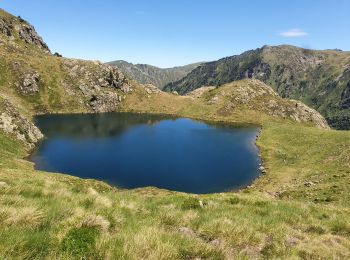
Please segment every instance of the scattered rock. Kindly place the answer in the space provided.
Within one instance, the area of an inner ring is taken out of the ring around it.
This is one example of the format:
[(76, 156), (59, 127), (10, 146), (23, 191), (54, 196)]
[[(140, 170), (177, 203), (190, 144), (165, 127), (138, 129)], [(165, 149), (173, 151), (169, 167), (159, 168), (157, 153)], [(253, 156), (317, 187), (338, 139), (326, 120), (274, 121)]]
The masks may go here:
[(222, 242), (218, 239), (215, 239), (211, 241), (210, 240), (209, 244), (215, 247), (219, 247), (221, 243)]
[(146, 90), (147, 94), (151, 95), (152, 94), (158, 94), (162, 92), (160, 89), (155, 86), (151, 84), (146, 84), (142, 86), (146, 87), (145, 88), (145, 92)]
[(215, 104), (219, 101), (219, 97), (218, 96), (214, 96), (211, 100), (210, 99), (208, 103), (211, 104)]
[(12, 36), (12, 29), (13, 29), (11, 24), (7, 23), (5, 20), (1, 19), (0, 20), (0, 33), (1, 33), (8, 37)]
[(46, 52), (49, 53), (50, 51), (47, 45), (39, 35), (38, 35), (33, 26), (25, 23), (20, 23), (22, 24), (18, 24), (15, 26), (15, 30), (19, 32), (18, 33), (20, 38), (21, 39), (27, 43), (35, 45)]
[(103, 92), (101, 93), (92, 95), (89, 101), (89, 104), (93, 111), (98, 112), (112, 112), (117, 110), (118, 105), (120, 101), (119, 102), (120, 99), (117, 93), (113, 92)]
[(87, 190), (90, 195), (97, 196), (98, 194), (98, 192), (94, 189), (91, 187), (89, 187), (88, 190)]
[(284, 244), (288, 247), (295, 247), (299, 242), (299, 240), (297, 238), (293, 237), (289, 237), (285, 240)]
[(282, 198), (285, 192), (286, 191), (277, 191), (274, 193), (274, 197), (278, 198)]
[(25, 143), (32, 148), (36, 142), (43, 138), (43, 135), (37, 127), (31, 122), (22, 116), (15, 108), (11, 103), (4, 99), (4, 102), (5, 111), (0, 114), (0, 129), (4, 131), (5, 133), (13, 135), (19, 140)]
[(0, 188), (7, 188), (9, 186), (6, 182), (2, 181), (0, 181)]
[(131, 91), (131, 90), (130, 86), (125, 84), (126, 85), (123, 85), (119, 88), (125, 93), (127, 93)]
[(259, 168), (259, 170), (262, 174), (266, 174), (267, 171), (266, 171), (265, 167), (261, 165)]
[(202, 97), (202, 95), (208, 91), (215, 89), (215, 87), (202, 87), (197, 89), (196, 89), (191, 92), (187, 93), (186, 96), (189, 96), (193, 98), (198, 98)]
[(327, 122), (323, 116), (315, 110), (309, 107), (303, 103), (299, 101), (295, 101), (294, 100), (290, 101), (296, 103), (296, 105), (294, 109), (290, 109), (289, 113), (291, 113), (290, 117), (294, 119), (295, 121), (300, 122), (312, 122), (314, 123), (316, 127), (324, 129), (330, 129)]
[(177, 91), (172, 91), (171, 93), (174, 95), (179, 95)]
[(39, 92), (39, 88), (38, 83), (39, 83), (40, 75), (36, 72), (32, 73), (31, 73), (24, 75), (22, 83), (18, 83), (16, 84), (19, 88), (22, 94), (27, 95), (34, 95), (38, 93)]
[(201, 208), (204, 208), (204, 204), (202, 200), (199, 200), (199, 204)]
[(130, 88), (126, 83), (126, 79), (124, 75), (116, 68), (111, 66), (103, 65), (102, 64), (98, 66), (102, 68), (103, 68), (106, 74), (104, 78), (108, 83), (110, 87), (118, 88), (122, 90), (124, 92), (129, 92)]
[(267, 237), (266, 235), (265, 242), (267, 244), (272, 244), (274, 239), (272, 235), (268, 235)]
[(196, 237), (196, 233), (190, 228), (186, 227), (180, 227), (179, 230), (179, 232), (189, 237)]
[(308, 181), (303, 184), (307, 187), (310, 187), (314, 185), (315, 185), (315, 183), (311, 181)]

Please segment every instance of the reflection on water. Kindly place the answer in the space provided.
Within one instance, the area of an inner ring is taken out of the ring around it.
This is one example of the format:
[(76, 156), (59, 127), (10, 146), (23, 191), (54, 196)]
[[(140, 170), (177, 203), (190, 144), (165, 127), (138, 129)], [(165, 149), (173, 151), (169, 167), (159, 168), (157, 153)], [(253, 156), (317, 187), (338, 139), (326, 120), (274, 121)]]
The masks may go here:
[(235, 126), (224, 124), (215, 124), (168, 116), (126, 113), (75, 115), (49, 115), (37, 117), (37, 124), (46, 137), (31, 157), (37, 169), (55, 172), (62, 172), (81, 177), (103, 180), (115, 186), (126, 188), (133, 188), (151, 186), (173, 190), (196, 193), (206, 193), (219, 192), (238, 188), (248, 185), (258, 176), (258, 166), (259, 162), (258, 153), (253, 141), (258, 129), (251, 126)]

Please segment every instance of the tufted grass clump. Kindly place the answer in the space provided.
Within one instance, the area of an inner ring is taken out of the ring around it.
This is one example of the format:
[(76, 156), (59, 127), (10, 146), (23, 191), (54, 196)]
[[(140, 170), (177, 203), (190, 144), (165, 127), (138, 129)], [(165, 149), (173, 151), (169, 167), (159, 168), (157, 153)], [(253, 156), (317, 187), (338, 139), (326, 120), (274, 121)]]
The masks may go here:
[(68, 254), (77, 258), (88, 258), (93, 253), (95, 248), (96, 238), (98, 234), (98, 230), (93, 227), (81, 227), (79, 228), (74, 228), (70, 230), (64, 238), (61, 244), (62, 251)]
[(185, 199), (181, 205), (181, 208), (185, 210), (194, 209), (200, 209), (201, 207), (201, 205), (199, 199), (193, 197), (189, 197)]

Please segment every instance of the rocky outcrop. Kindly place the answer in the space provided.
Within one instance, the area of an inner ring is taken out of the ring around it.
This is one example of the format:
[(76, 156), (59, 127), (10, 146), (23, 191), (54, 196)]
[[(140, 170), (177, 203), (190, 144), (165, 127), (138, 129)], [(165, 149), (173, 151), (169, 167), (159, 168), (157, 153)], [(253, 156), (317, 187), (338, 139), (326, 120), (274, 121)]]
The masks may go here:
[[(48, 53), (51, 53), (47, 45), (43, 40), (38, 34), (33, 26), (28, 23), (21, 18), (14, 17), (6, 14), (0, 19), (0, 33), (11, 39), (20, 39), (26, 43), (31, 44), (36, 46), (40, 49)], [(6, 13), (2, 10), (0, 10), (0, 13)]]
[(204, 86), (215, 86), (219, 87), (230, 82), (247, 78), (258, 79), (273, 87), (274, 90), (283, 98), (295, 99), (301, 101), (314, 108), (327, 118), (328, 122), (334, 127), (340, 129), (350, 129), (350, 108), (349, 93), (347, 85), (350, 80), (350, 52), (343, 51), (327, 50), (322, 51), (305, 49), (286, 45), (279, 46), (264, 46), (255, 50), (247, 51), (241, 54), (224, 58), (217, 61), (205, 63), (190, 72), (187, 76), (176, 82), (169, 83), (163, 90), (170, 92), (176, 90), (180, 94), (185, 94)]
[(17, 139), (25, 143), (29, 148), (33, 148), (36, 142), (38, 142), (44, 136), (39, 129), (30, 121), (22, 116), (12, 104), (9, 101), (0, 99), (1, 106), (4, 109), (0, 113), (0, 129), (6, 133), (12, 135)]
[(22, 23), (15, 26), (15, 30), (18, 32), (19, 38), (26, 42), (27, 43), (35, 45), (41, 49), (49, 53), (50, 51), (47, 45), (43, 40), (37, 33), (32, 25)]
[(39, 88), (38, 84), (39, 82), (40, 76), (38, 72), (32, 72), (34, 73), (29, 73), (23, 76), (22, 82), (16, 83), (17, 88), (19, 88), (20, 92), (24, 95), (34, 95), (38, 93), (39, 92)]
[[(327, 122), (323, 116), (314, 109), (311, 108), (299, 101), (295, 101), (295, 109), (290, 111), (290, 117), (294, 119), (295, 121), (300, 122), (314, 122), (316, 127), (325, 129), (329, 129), (329, 126)], [(292, 102), (294, 101), (289, 101)]]
[(194, 90), (186, 94), (186, 96), (189, 96), (193, 98), (199, 98), (203, 96), (203, 94), (210, 90), (212, 90), (216, 88), (212, 86), (208, 86), (210, 87), (202, 87)]
[(89, 102), (90, 107), (92, 108), (94, 112), (109, 112), (116, 111), (118, 107), (118, 105), (121, 101), (121, 96), (114, 92), (105, 92), (107, 93), (93, 94)]
[(260, 111), (267, 115), (279, 118), (289, 119), (298, 122), (307, 123), (311, 123), (319, 128), (325, 129), (329, 129), (327, 122), (322, 115), (315, 110), (298, 101), (283, 99), (269, 86), (258, 80), (254, 79), (245, 79), (247, 80), (235, 81), (218, 88), (212, 86), (199, 88), (186, 95), (194, 99), (203, 99), (208, 105), (217, 107), (218, 114), (222, 116), (230, 115), (236, 111), (244, 109), (245, 110)]
[(4, 19), (0, 19), (0, 33), (4, 34), (5, 36), (10, 37), (12, 36), (12, 29), (13, 29), (12, 25), (7, 23)]
[(345, 109), (349, 109), (350, 107), (350, 80), (347, 84), (347, 86), (343, 91), (341, 95), (342, 103), (341, 103), (343, 108)]
[[(133, 91), (132, 87), (130, 86), (127, 78), (115, 67), (103, 64), (97, 61), (92, 63), (79, 60), (67, 59), (62, 59), (62, 67), (69, 77), (68, 82), (76, 82), (78, 87), (75, 91), (79, 91), (85, 97), (87, 106), (88, 106), (95, 112), (111, 112), (116, 111), (120, 102), (124, 99), (126, 94)], [(80, 95), (74, 92), (74, 88), (64, 81), (64, 87), (69, 95)]]
[(158, 94), (162, 92), (160, 89), (155, 86), (151, 84), (146, 84), (144, 86), (146, 92), (148, 92), (146, 93), (150, 95), (153, 94)]

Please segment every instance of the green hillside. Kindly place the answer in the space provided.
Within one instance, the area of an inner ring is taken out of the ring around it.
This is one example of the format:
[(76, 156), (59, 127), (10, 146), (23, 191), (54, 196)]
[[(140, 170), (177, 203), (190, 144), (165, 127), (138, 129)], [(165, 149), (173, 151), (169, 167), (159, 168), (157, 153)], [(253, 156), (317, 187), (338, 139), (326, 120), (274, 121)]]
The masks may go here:
[[(138, 84), (114, 67), (95, 62), (69, 59), (52, 55), (32, 27), (20, 19), (0, 10), (0, 259), (271, 259), (301, 258), (306, 259), (346, 259), (350, 257), (350, 188), (350, 132), (330, 130), (324, 118), (317, 112), (298, 101), (281, 98), (271, 87), (256, 79), (246, 79), (228, 83), (218, 88), (199, 88), (185, 96), (180, 96), (163, 92), (154, 86)], [(168, 191), (150, 187), (130, 190), (120, 189), (99, 181), (82, 179), (59, 173), (48, 173), (35, 170), (34, 165), (25, 159), (43, 136), (31, 119), (37, 114), (119, 112), (133, 112), (174, 114), (201, 120), (227, 122), (254, 123), (259, 125), (262, 130), (257, 142), (267, 172), (259, 177), (252, 185), (240, 191), (205, 195), (199, 195)]]
[(283, 97), (297, 99), (318, 110), (321, 114), (325, 116), (331, 126), (340, 129), (350, 129), (350, 52), (346, 52), (338, 50), (331, 50), (319, 51), (299, 48), (292, 46), (283, 45), (273, 47), (269, 46), (265, 46), (259, 49), (248, 51), (238, 55), (224, 58), (214, 62), (205, 63), (194, 70), (185, 77), (177, 82), (168, 84), (164, 89), (166, 91), (176, 91), (181, 94), (185, 94), (197, 88), (204, 86), (218, 86), (236, 80), (247, 78), (256, 78), (270, 85)]

